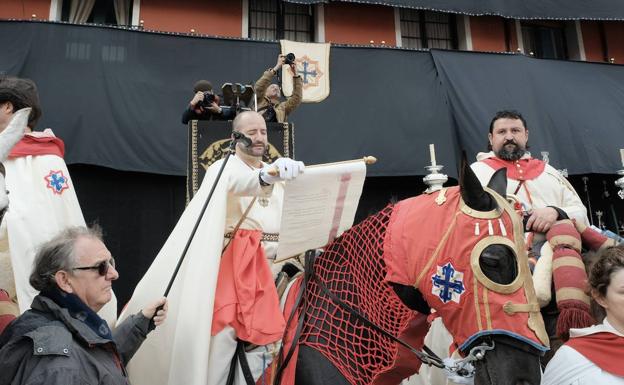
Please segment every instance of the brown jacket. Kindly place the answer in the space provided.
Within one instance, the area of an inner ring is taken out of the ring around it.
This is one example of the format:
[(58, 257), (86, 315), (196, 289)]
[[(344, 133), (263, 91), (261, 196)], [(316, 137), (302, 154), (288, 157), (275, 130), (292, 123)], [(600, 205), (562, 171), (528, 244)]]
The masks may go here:
[[(297, 108), (297, 106), (301, 103), (302, 97), (302, 90), (303, 82), (301, 76), (296, 76), (293, 78), (294, 84), (293, 94), (286, 101), (273, 104), (276, 114), (277, 122), (286, 122), (288, 115)], [(266, 111), (266, 107), (272, 103), (268, 98), (264, 96), (266, 90), (271, 83), (274, 73), (271, 69), (265, 71), (261, 77), (255, 84), (255, 90), (258, 97), (258, 111), (262, 110)]]

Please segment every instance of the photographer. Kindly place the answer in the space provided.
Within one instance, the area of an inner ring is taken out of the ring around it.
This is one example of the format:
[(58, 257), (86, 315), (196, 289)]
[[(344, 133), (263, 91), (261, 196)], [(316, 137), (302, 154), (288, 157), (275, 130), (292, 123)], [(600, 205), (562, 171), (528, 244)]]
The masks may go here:
[(303, 82), (301, 76), (297, 75), (296, 67), (294, 63), (294, 54), (291, 62), (289, 62), (291, 74), (293, 75), (294, 88), (291, 97), (283, 102), (280, 99), (280, 87), (276, 84), (271, 84), (272, 78), (276, 75), (278, 70), (286, 63), (286, 55), (279, 55), (276, 65), (264, 72), (262, 76), (255, 84), (255, 90), (258, 97), (258, 111), (264, 118), (268, 122), (286, 122), (288, 115), (297, 108), (302, 99), (302, 90)]
[(214, 94), (212, 84), (206, 80), (200, 80), (195, 83), (193, 91), (195, 93), (187, 108), (182, 115), (182, 123), (187, 125), (190, 120), (227, 120), (235, 118), (230, 108), (223, 108), (218, 105), (220, 99), (218, 95)]

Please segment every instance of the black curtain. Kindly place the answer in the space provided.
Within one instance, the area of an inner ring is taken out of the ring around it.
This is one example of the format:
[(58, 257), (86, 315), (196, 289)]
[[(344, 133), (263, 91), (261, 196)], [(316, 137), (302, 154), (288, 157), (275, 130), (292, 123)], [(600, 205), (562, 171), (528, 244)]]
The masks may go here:
[[(98, 223), (103, 229), (105, 243), (115, 258), (120, 277), (113, 285), (118, 300), (119, 310), (128, 301), (136, 285), (152, 262), (180, 217), (185, 205), (185, 177), (120, 171), (98, 166), (74, 164), (69, 169), (81, 207), (87, 224)], [(164, 293), (154, 293), (155, 298)]]

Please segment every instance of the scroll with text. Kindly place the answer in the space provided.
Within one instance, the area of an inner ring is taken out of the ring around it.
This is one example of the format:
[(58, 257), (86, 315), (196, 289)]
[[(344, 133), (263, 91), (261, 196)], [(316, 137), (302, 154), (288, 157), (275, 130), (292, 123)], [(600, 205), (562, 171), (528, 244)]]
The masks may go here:
[(303, 174), (285, 184), (283, 207), (278, 248), (276, 261), (280, 261), (299, 254), (307, 250), (322, 247), (335, 239), (352, 226), (362, 190), (366, 174), (366, 163), (362, 160), (329, 164), (308, 166)]

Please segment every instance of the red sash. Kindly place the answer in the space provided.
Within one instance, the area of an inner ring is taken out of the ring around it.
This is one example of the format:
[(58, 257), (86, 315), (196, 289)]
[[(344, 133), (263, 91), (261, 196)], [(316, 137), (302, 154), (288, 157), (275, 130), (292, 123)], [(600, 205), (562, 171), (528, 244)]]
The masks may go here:
[(285, 321), (280, 309), (278, 296), (270, 268), (261, 244), (261, 232), (256, 230), (249, 230), (239, 229), (225, 251), (222, 256), (217, 283), (211, 334), (215, 335), (228, 325), (234, 329), (239, 339), (258, 345), (264, 345), (277, 341), (281, 338), (285, 328)]
[(507, 170), (507, 177), (516, 180), (533, 180), (543, 173), (546, 163), (538, 159), (530, 158), (520, 159), (516, 161), (509, 161), (501, 159), (497, 157), (490, 157), (482, 161), (495, 170), (505, 167)]
[(64, 157), (64, 149), (65, 151), (64, 143), (61, 139), (53, 136), (49, 136), (41, 137), (29, 135), (25, 135), (13, 148), (9, 154), (9, 158), (14, 158), (32, 155), (34, 156), (39, 155), (56, 155), (62, 158)]
[(615, 375), (624, 377), (624, 367), (620, 359), (624, 354), (624, 338), (615, 334), (607, 332), (598, 333), (572, 338), (566, 344), (574, 349), (603, 370)]
[(9, 297), (8, 293), (4, 290), (0, 289), (0, 335), (4, 330), (19, 314), (19, 310), (17, 304), (13, 303)]

